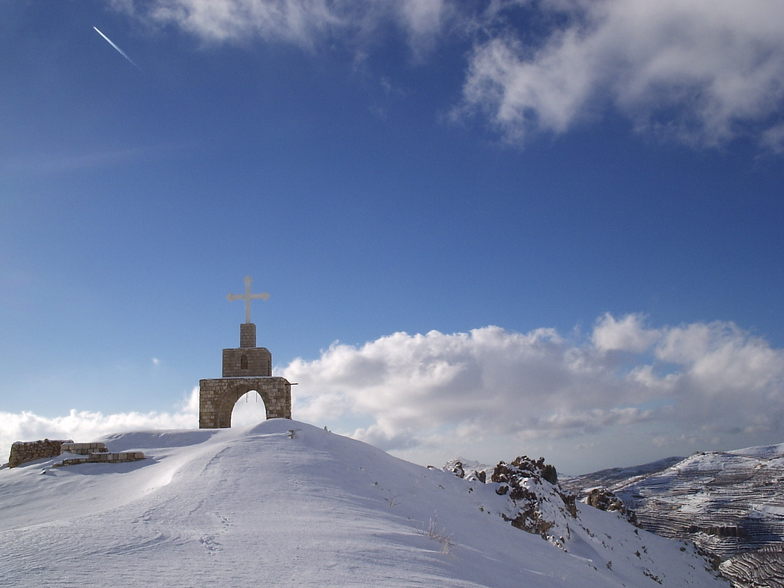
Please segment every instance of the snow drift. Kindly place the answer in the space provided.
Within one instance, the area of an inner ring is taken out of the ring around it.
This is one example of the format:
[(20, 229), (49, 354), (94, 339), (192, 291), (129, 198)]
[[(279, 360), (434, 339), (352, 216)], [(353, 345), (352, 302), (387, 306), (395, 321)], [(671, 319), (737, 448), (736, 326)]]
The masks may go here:
[[(429, 469), (397, 459), (372, 446), (299, 422), (280, 419), (244, 429), (150, 432), (112, 435), (104, 439), (111, 451), (141, 450), (148, 458), (140, 462), (51, 468), (55, 458), (0, 471), (0, 582), (18, 586), (64, 585), (189, 586), (220, 582), (227, 586), (267, 585), (392, 586), (430, 585), (519, 587), (724, 586), (692, 547), (637, 530), (619, 516), (576, 503), (573, 514), (559, 516), (558, 541), (548, 541), (510, 525), (510, 495), (499, 494), (500, 482), (462, 479), (449, 472)], [(541, 495), (540, 506), (559, 488), (526, 479), (517, 467), (517, 486)]]

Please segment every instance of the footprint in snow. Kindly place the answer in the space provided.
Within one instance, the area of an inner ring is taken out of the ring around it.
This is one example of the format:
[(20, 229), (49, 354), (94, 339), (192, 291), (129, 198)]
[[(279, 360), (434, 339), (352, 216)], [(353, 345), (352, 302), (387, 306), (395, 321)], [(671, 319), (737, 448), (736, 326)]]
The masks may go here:
[(218, 551), (222, 550), (222, 544), (216, 540), (214, 536), (210, 535), (202, 535), (199, 540), (200, 542), (211, 555)]

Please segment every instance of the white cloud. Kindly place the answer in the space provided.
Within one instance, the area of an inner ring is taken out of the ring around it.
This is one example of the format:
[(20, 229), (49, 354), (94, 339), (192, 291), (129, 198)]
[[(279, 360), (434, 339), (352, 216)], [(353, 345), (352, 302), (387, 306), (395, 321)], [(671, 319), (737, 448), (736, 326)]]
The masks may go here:
[(527, 334), (511, 333), (497, 327), (487, 327), (466, 333), (446, 334), (435, 331), (422, 335), (394, 334), (358, 347), (334, 344), (316, 361), (295, 360), (285, 370), (286, 377), (301, 384), (297, 390), (297, 414), (314, 421), (350, 416), (370, 418), (371, 425), (357, 430), (357, 435), (392, 447), (409, 444), (412, 434), (444, 426), (465, 426), (478, 423), (495, 430), (511, 431), (552, 429), (552, 424), (544, 421), (560, 411), (576, 416), (560, 430), (580, 428), (579, 418), (594, 421), (597, 415), (584, 413), (601, 404), (595, 396), (622, 393), (607, 369), (596, 368), (603, 360), (589, 350), (570, 347), (553, 330), (538, 330)]
[(197, 427), (198, 421), (198, 390), (196, 387), (175, 412), (137, 412), (106, 414), (99, 412), (72, 409), (66, 416), (45, 417), (26, 411), (19, 413), (0, 412), (0, 463), (4, 463), (14, 441), (28, 441), (47, 438), (52, 439), (72, 439), (78, 442), (87, 442), (109, 434), (128, 431), (163, 429), (184, 429)]
[(0, 167), (3, 173), (20, 173), (24, 174), (35, 173), (55, 174), (115, 166), (140, 159), (150, 152), (154, 147), (146, 149), (140, 148), (128, 148), (113, 150), (92, 151), (81, 153), (70, 152), (66, 154), (53, 152), (42, 157), (38, 154), (34, 155), (18, 155), (5, 159)]
[[(784, 433), (784, 405), (778, 400), (784, 393), (784, 352), (726, 322), (698, 323), (674, 327), (646, 328), (640, 315), (613, 316), (607, 313), (598, 320), (588, 341), (565, 339), (549, 328), (522, 334), (490, 326), (464, 333), (395, 334), (358, 346), (334, 344), (315, 361), (295, 360), (284, 370), (286, 377), (301, 384), (296, 391), (296, 417), (340, 429), (340, 421), (363, 423), (354, 430), (354, 435), (393, 450), (431, 442), (436, 431), (442, 442), (460, 437), (460, 431), (484, 431), (520, 439), (581, 436), (642, 422), (679, 434), (714, 439), (717, 434), (763, 433), (773, 437)], [(626, 352), (623, 365), (611, 350)]]
[[(493, 326), (449, 334), (433, 331), (423, 334), (395, 333), (358, 346), (334, 343), (315, 360), (295, 359), (280, 372), (297, 385), (293, 390), (294, 418), (347, 433), (386, 449), (403, 450), (423, 460), (453, 456), (456, 447), (465, 452), (491, 442), (496, 451), (514, 452), (516, 447), (555, 443), (568, 453), (567, 447), (588, 446), (603, 438), (604, 465), (612, 464), (611, 451), (624, 452), (625, 440), (640, 446), (673, 448), (676, 452), (715, 448), (719, 442), (727, 448), (780, 441), (784, 428), (784, 351), (726, 321), (647, 328), (640, 314), (615, 317), (607, 313), (596, 321), (593, 332), (584, 338), (566, 338), (549, 328), (520, 333)], [(11, 442), (49, 437), (88, 440), (110, 433), (135, 429), (196, 428), (199, 391), (195, 389), (181, 407), (170, 413), (132, 413), (108, 414), (72, 410), (67, 416), (48, 418), (29, 413), (0, 413), (0, 452), (6, 454)], [(265, 417), (263, 404), (252, 395), (235, 407), (234, 424), (249, 424)], [(503, 457), (485, 453), (485, 459)]]
[(431, 50), (437, 41), (440, 33), (443, 29), (446, 21), (452, 16), (452, 12), (445, 0), (399, 0), (396, 2), (399, 18), (402, 22), (402, 27), (408, 37), (410, 46), (414, 49), (415, 53), (419, 57)]
[(151, 2), (134, 2), (128, 0), (114, 4), (115, 8), (157, 25), (173, 25), (208, 43), (234, 43), (257, 39), (272, 42), (288, 43), (311, 50), (329, 40), (340, 40), (358, 48), (373, 44), (382, 27), (391, 24), (402, 30), (415, 54), (426, 52), (433, 44), (452, 12), (445, 0), (378, 0), (371, 2), (352, 0), (155, 0)]
[(161, 361), (160, 359), (156, 357), (152, 357), (151, 360), (152, 364), (157, 367), (158, 366), (160, 365)]
[(784, 153), (784, 123), (780, 123), (765, 130), (762, 135), (762, 143), (773, 152), (779, 154)]
[(658, 330), (646, 329), (643, 325), (644, 317), (637, 314), (629, 314), (619, 320), (607, 312), (597, 323), (593, 331), (592, 340), (595, 347), (602, 351), (612, 351), (616, 350), (640, 353), (646, 351), (659, 337)]
[(731, 323), (714, 322), (706, 324), (694, 324), (668, 329), (656, 351), (658, 357), (679, 365), (679, 370), (669, 376), (671, 390), (678, 402), (676, 407), (682, 418), (691, 420), (696, 429), (709, 433), (784, 433), (784, 350), (772, 348), (763, 339), (750, 335)]
[(561, 133), (610, 106), (632, 119), (637, 130), (660, 133), (696, 145), (716, 146), (743, 135), (760, 135), (760, 141), (768, 146), (780, 146), (781, 131), (775, 125), (784, 97), (784, 4), (776, 0), (737, 2), (733, 0), (577, 0), (541, 2), (542, 9), (560, 13), (563, 25), (550, 31), (538, 46), (523, 45), (518, 32), (509, 30), (477, 45), (470, 60), (469, 74), (464, 87), (464, 108), (482, 111), (510, 141), (523, 141), (529, 134), (539, 131)]
[(520, 144), (535, 132), (564, 133), (581, 123), (598, 118), (610, 109), (627, 117), (638, 131), (679, 140), (695, 146), (718, 146), (742, 136), (752, 136), (773, 153), (783, 151), (781, 108), (784, 97), (784, 4), (779, 0), (559, 0), (470, 3), (448, 0), (154, 0), (147, 2), (113, 0), (113, 7), (155, 26), (176, 27), (207, 43), (248, 43), (254, 40), (290, 44), (309, 50), (348, 47), (356, 63), (364, 63), (371, 52), (394, 35), (405, 39), (415, 59), (423, 61), (441, 41), (469, 56), (460, 104), (453, 112), (454, 119), (478, 112), (509, 141)]
[(335, 3), (322, 0), (157, 0), (146, 7), (148, 17), (157, 22), (164, 24), (172, 23), (203, 39), (214, 42), (239, 41), (258, 36), (273, 41), (284, 41), (307, 47), (312, 46), (313, 40), (326, 34), (333, 28), (339, 29), (347, 24), (337, 6), (341, 2)]

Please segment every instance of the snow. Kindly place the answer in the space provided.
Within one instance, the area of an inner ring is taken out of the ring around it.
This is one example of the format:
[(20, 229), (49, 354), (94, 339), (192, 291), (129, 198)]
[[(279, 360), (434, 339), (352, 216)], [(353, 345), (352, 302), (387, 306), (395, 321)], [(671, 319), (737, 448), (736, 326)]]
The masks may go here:
[(758, 458), (769, 459), (784, 456), (784, 443), (779, 444), (762, 446), (758, 446), (741, 449), (730, 451), (728, 453)]
[(578, 504), (578, 517), (568, 522), (570, 532), (563, 551), (537, 536), (514, 528), (498, 515), (508, 507), (508, 498), (495, 493), (496, 484), (462, 480), (451, 474), (405, 462), (371, 446), (303, 423), (276, 418), (245, 429), (141, 432), (113, 435), (104, 439), (111, 451), (142, 450), (148, 459), (130, 463), (51, 467), (60, 459), (42, 460), (0, 472), (0, 584), (19, 586), (55, 585), (190, 586), (217, 583), (226, 586), (270, 585), (289, 586), (409, 586), (580, 587), (647, 586), (727, 586), (704, 568), (705, 563), (691, 547), (636, 530), (616, 515)]

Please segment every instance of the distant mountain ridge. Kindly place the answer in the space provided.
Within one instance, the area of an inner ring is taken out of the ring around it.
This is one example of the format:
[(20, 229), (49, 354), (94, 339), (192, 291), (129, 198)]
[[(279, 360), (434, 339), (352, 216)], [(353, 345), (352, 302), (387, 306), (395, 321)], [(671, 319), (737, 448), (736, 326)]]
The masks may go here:
[(609, 468), (578, 476), (571, 477), (562, 481), (562, 485), (577, 494), (593, 487), (604, 487), (609, 489), (620, 482), (628, 482), (632, 479), (647, 476), (662, 471), (683, 460), (685, 457), (673, 456), (636, 466)]

